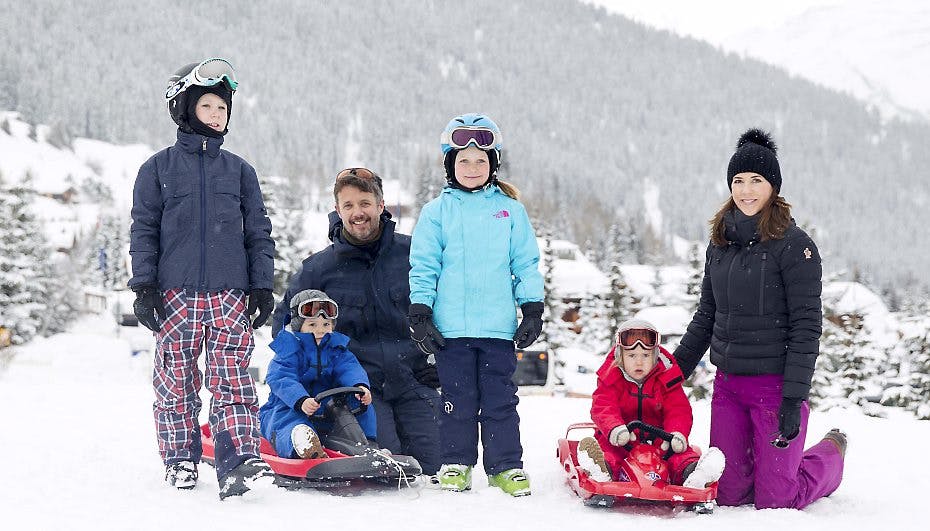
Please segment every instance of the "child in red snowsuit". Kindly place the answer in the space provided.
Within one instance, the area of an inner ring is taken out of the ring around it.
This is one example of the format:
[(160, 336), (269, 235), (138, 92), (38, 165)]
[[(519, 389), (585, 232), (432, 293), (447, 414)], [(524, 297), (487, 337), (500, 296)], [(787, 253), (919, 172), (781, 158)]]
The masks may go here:
[(614, 477), (627, 453), (624, 445), (636, 440), (636, 435), (627, 429), (626, 423), (637, 420), (660, 428), (673, 435), (671, 442), (656, 440), (655, 444), (666, 450), (670, 447), (674, 453), (668, 460), (671, 484), (682, 485), (692, 475), (696, 476), (685, 486), (701, 487), (718, 479), (723, 468), (722, 454), (713, 447), (703, 457), (687, 444), (692, 425), (692, 410), (682, 386), (683, 376), (673, 357), (659, 344), (659, 335), (654, 326), (645, 321), (630, 320), (622, 324), (617, 333), (615, 345), (598, 371), (597, 388), (592, 397), (591, 418), (597, 426), (594, 438), (586, 438), (579, 443), (579, 453), (585, 451), (602, 470)]

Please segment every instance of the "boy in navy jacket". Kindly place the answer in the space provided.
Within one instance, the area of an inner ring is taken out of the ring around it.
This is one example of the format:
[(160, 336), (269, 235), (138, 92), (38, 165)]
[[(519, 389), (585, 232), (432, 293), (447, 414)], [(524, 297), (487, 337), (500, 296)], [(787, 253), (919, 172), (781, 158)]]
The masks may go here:
[[(269, 467), (258, 457), (260, 437), (257, 424), (258, 400), (247, 369), (253, 348), (253, 328), (263, 325), (272, 310), (274, 244), (255, 169), (237, 155), (221, 149), (238, 80), (230, 64), (222, 59), (210, 59), (184, 66), (170, 77), (166, 99), (170, 115), (178, 126), (177, 143), (155, 154), (141, 166), (134, 186), (130, 248), (133, 275), (128, 286), (137, 294), (133, 309), (141, 324), (155, 332), (157, 344), (153, 380), (155, 395), (154, 412), (160, 453), (166, 468), (166, 483), (180, 489), (193, 489), (198, 479), (197, 468), (202, 452), (198, 417), (202, 404), (198, 395), (203, 377), (196, 364), (201, 352), (205, 349), (206, 385), (212, 395), (209, 423), (215, 440), (216, 469), (220, 486), (220, 498), (241, 495), (257, 484), (270, 485), (274, 477)], [(254, 323), (248, 317), (261, 309)]]

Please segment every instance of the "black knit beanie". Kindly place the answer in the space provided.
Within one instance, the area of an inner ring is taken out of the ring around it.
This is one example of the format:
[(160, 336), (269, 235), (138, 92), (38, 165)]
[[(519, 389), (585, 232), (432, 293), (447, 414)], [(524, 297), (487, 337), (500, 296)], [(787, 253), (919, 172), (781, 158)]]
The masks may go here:
[(738, 142), (736, 151), (730, 159), (727, 171), (727, 185), (732, 190), (732, 182), (735, 175), (745, 172), (757, 173), (767, 180), (772, 186), (776, 194), (779, 193), (782, 181), (777, 155), (777, 147), (769, 134), (759, 129), (754, 128), (747, 131), (741, 136)]
[[(232, 91), (227, 87), (225, 83), (219, 83), (212, 86), (191, 85), (187, 90), (187, 123), (194, 132), (205, 136), (216, 137), (223, 137), (228, 131), (228, 121), (231, 116), (232, 98)], [(223, 99), (227, 107), (227, 128), (222, 132), (214, 130), (199, 120), (196, 116), (196, 107), (197, 103), (202, 96), (208, 93), (212, 93)]]
[[(446, 175), (446, 179), (449, 185), (453, 187), (465, 190), (458, 182), (455, 178), (455, 173), (454, 169), (455, 163), (455, 157), (460, 150), (452, 149), (444, 155), (444, 166)], [(492, 183), (496, 183), (497, 179), (496, 173), (499, 167), (499, 163), (496, 150), (492, 149), (488, 150), (484, 150), (487, 155), (490, 168), (488, 182)]]

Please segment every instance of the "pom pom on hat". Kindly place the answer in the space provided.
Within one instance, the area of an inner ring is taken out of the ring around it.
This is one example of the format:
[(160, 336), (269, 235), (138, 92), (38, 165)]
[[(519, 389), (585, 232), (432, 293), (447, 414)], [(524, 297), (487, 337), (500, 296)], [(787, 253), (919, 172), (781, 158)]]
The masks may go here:
[(759, 174), (771, 184), (776, 194), (779, 193), (782, 181), (777, 155), (777, 147), (770, 134), (757, 128), (751, 128), (741, 135), (737, 143), (737, 149), (730, 159), (727, 172), (727, 185), (732, 190), (732, 181), (734, 176), (741, 173), (750, 172)]

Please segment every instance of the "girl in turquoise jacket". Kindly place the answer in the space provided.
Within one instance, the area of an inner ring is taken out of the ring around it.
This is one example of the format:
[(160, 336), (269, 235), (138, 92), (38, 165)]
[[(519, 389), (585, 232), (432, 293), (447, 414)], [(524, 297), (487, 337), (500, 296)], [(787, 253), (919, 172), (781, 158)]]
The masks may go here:
[[(516, 367), (514, 344), (524, 349), (534, 342), (542, 330), (543, 281), (538, 269), (539, 253), (533, 228), (515, 187), (497, 179), (501, 145), (500, 130), (491, 119), (474, 113), (455, 117), (444, 130), (441, 141), (448, 184), (439, 196), (423, 207), (412, 236), (410, 256), (410, 325), (412, 338), (427, 356), (434, 353), (445, 406), (439, 423), (442, 458), (439, 480), (443, 490), (460, 491), (471, 489), (471, 469), (477, 462), (478, 426), (482, 428), (483, 466), (491, 484), (514, 496), (530, 494), (529, 481), (522, 467), (516, 388), (511, 379)], [(524, 320), (517, 326), (516, 305), (520, 305)]]

